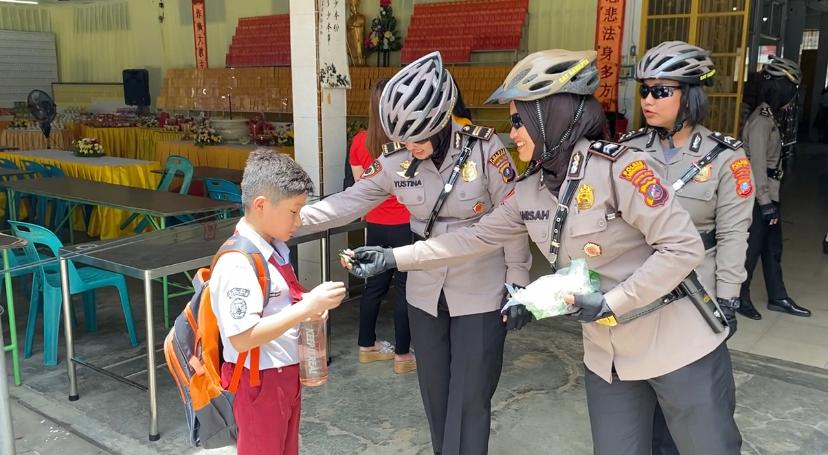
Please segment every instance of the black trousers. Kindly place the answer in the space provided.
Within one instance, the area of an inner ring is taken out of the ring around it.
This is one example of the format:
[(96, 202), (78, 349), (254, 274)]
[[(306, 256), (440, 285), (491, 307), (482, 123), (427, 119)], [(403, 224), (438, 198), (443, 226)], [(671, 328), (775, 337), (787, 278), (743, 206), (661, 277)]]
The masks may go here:
[(723, 343), (711, 353), (691, 364), (662, 376), (646, 380), (623, 381), (614, 376), (611, 384), (585, 368), (585, 384), (595, 455), (650, 455), (653, 443), (653, 419), (656, 403), (660, 404), (671, 432), (681, 455), (739, 455), (742, 441), (733, 416), (735, 409), (735, 388), (730, 357), (727, 346)]
[[(358, 339), (358, 345), (365, 347), (373, 347), (376, 340), (376, 326), (381, 304), (388, 290), (393, 278), (395, 278), (395, 301), (394, 314), (395, 336), (395, 353), (401, 355), (409, 352), (411, 343), (406, 296), (406, 282), (407, 274), (393, 269), (368, 279), (360, 303), (360, 323)], [(366, 246), (398, 247), (412, 244), (412, 234), (409, 224), (393, 225), (386, 225), (367, 223)]]
[(741, 287), (740, 296), (741, 300), (750, 300), (750, 286), (757, 262), (761, 256), (765, 284), (769, 301), (787, 298), (788, 296), (783, 279), (781, 262), (783, 245), (782, 236), (782, 229), (781, 208), (779, 202), (773, 202), (779, 211), (780, 217), (778, 223), (771, 226), (763, 219), (759, 210), (758, 202), (754, 207), (752, 223), (750, 227), (745, 267), (747, 272), (747, 278)]
[(414, 345), (417, 349), (417, 371), (421, 394), (430, 430), (434, 453), (444, 455), (474, 455), (487, 454), (491, 420), (491, 400), (498, 384), (502, 368), (503, 352), (506, 330), (499, 311), (464, 316), (450, 317), (448, 311), (439, 309), (437, 318), (412, 306), (408, 306)]

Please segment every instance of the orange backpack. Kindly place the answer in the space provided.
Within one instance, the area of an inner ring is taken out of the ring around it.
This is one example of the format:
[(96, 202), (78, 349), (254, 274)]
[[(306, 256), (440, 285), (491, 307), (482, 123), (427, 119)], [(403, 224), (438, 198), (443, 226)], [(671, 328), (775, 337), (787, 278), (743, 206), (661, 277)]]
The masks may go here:
[(228, 252), (239, 252), (246, 256), (255, 269), (264, 297), (264, 305), (267, 306), (270, 287), (270, 279), (266, 260), (256, 246), (246, 238), (237, 235), (228, 239), (220, 248), (214, 257), (210, 268), (200, 268), (193, 279), (194, 295), (176, 320), (164, 343), (164, 352), (167, 366), (178, 387), (184, 406), (192, 445), (210, 449), (236, 444), (237, 430), (232, 408), (233, 401), (248, 354), (250, 355), (250, 386), (259, 386), (259, 347), (254, 348), (247, 352), (240, 353), (228, 388), (224, 389), (221, 384), (222, 345), (216, 316), (213, 311), (209, 289), (209, 280), (211, 271), (220, 257)]

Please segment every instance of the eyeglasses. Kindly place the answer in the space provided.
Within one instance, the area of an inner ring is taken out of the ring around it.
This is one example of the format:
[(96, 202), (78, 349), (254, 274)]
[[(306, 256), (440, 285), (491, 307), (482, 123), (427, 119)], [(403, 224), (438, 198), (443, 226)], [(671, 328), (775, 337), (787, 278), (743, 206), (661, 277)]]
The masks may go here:
[(646, 98), (651, 93), (654, 99), (660, 99), (672, 96), (674, 93), (675, 89), (680, 89), (680, 86), (670, 86), (660, 85), (648, 86), (642, 84), (639, 89), (639, 92), (642, 99)]
[(519, 129), (524, 126), (524, 124), (519, 114), (520, 113), (514, 113), (510, 115), (510, 122), (513, 128), (515, 129)]

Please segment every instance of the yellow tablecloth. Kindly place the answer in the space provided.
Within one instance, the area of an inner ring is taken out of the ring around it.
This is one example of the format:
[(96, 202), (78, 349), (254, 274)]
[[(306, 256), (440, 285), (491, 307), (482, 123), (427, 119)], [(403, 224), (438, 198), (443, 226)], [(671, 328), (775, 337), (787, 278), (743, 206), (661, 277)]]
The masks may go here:
[(143, 160), (156, 161), (156, 146), (157, 142), (180, 140), (184, 133), (174, 132), (161, 129), (130, 127), (99, 128), (82, 125), (80, 129), (82, 137), (93, 137), (98, 139), (109, 156)]
[[(158, 161), (163, 164), (170, 155), (180, 155), (187, 158), (196, 166), (206, 166), (230, 169), (244, 169), (245, 164), (249, 153), (259, 147), (255, 145), (236, 145), (230, 144), (199, 147), (188, 141), (173, 141), (171, 142), (161, 142), (157, 144), (156, 153)], [(274, 150), (294, 156), (292, 147), (273, 147)]]
[[(24, 150), (47, 149), (47, 143), (40, 130), (20, 130), (8, 128), (0, 131), (0, 145), (11, 146)], [(49, 148), (65, 150), (72, 148), (72, 142), (74, 139), (73, 131), (65, 129), (53, 129), (50, 133), (49, 144)]]
[[(72, 152), (59, 150), (32, 150), (30, 151), (6, 152), (0, 153), (0, 158), (10, 159), (16, 163), (22, 168), (21, 160), (29, 160), (41, 163), (54, 165), (62, 169), (67, 176), (108, 183), (150, 189), (157, 188), (159, 174), (150, 172), (160, 167), (156, 161), (141, 161), (114, 157), (88, 158), (75, 157)], [(109, 239), (128, 235), (132, 233), (130, 229), (120, 232), (119, 225), (130, 213), (125, 211), (102, 207), (97, 207), (93, 212), (86, 230), (90, 236), (99, 236), (103, 239)], [(83, 230), (82, 217), (75, 214), (75, 227)]]

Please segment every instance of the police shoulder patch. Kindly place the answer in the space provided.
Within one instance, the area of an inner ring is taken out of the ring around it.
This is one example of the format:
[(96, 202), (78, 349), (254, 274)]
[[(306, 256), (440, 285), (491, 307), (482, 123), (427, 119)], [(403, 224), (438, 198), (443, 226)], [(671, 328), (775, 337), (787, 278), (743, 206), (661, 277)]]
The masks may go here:
[(493, 136), (495, 132), (494, 128), (479, 126), (471, 124), (462, 127), (459, 133), (480, 139), (484, 141), (488, 141)]
[(625, 152), (631, 148), (616, 143), (599, 140), (592, 143), (589, 148), (589, 152), (606, 158), (614, 162)]
[(382, 152), (384, 156), (388, 156), (398, 152), (406, 149), (404, 143), (398, 142), (390, 142), (382, 145)]
[(382, 166), (379, 160), (375, 160), (364, 172), (360, 178), (370, 178), (378, 174), (382, 170)]
[(742, 141), (736, 139), (730, 136), (725, 135), (719, 132), (715, 132), (708, 136), (708, 137), (720, 144), (721, 144), (733, 150), (736, 150), (742, 147), (743, 144)]
[(630, 131), (624, 134), (619, 138), (618, 142), (621, 143), (625, 142), (634, 138), (644, 136), (648, 134), (648, 128), (644, 127), (637, 130)]

